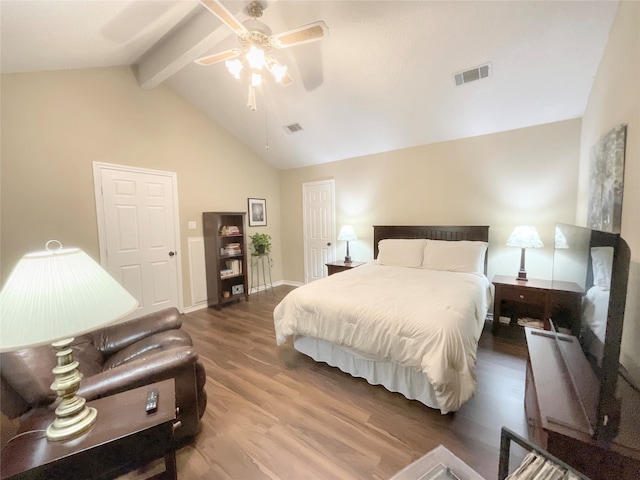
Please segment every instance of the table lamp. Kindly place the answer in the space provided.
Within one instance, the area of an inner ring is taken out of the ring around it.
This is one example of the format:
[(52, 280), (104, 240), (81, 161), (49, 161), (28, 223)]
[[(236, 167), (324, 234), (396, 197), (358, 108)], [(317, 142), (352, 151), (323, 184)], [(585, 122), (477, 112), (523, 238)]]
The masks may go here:
[(516, 279), (520, 281), (528, 281), (525, 268), (525, 250), (528, 248), (541, 248), (544, 246), (534, 226), (516, 226), (506, 243), (506, 246), (518, 247), (521, 248), (521, 254), (520, 269)]
[(357, 236), (356, 236), (354, 228), (350, 225), (344, 225), (340, 230), (337, 240), (346, 241), (346, 255), (344, 261), (346, 263), (351, 263), (351, 258), (349, 252), (349, 241), (353, 241), (357, 240)]
[(63, 249), (61, 243), (55, 239), (46, 243), (46, 250), (27, 254), (19, 261), (0, 293), (0, 352), (17, 350), (51, 343), (56, 352), (57, 364), (53, 370), (55, 378), (51, 388), (61, 399), (55, 411), (57, 417), (46, 431), (47, 438), (53, 442), (76, 437), (86, 431), (96, 422), (97, 410), (86, 405), (86, 399), (76, 395), (83, 375), (77, 371), (78, 362), (73, 360), (71, 345), (76, 335), (80, 335), (114, 322), (130, 313), (137, 307), (138, 303), (121, 285), (83, 251), (77, 248)]

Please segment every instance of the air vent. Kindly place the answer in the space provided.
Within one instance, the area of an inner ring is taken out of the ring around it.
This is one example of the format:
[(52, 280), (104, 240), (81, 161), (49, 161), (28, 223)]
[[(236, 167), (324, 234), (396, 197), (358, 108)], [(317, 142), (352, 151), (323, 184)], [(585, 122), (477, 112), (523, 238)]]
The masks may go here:
[(292, 134), (302, 130), (302, 129), (301, 125), (297, 123), (292, 124), (281, 127), (289, 134)]
[(491, 68), (490, 70), (491, 63), (486, 64), (453, 74), (456, 87), (458, 86), (475, 81), (485, 78), (489, 77)]

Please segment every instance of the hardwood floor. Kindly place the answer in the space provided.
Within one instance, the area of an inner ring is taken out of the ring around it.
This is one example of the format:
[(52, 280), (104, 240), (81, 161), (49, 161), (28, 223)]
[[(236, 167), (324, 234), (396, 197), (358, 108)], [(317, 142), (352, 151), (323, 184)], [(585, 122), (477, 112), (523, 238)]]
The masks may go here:
[(454, 414), (444, 415), (417, 402), (355, 378), (325, 364), (318, 363), (294, 350), (290, 342), (277, 348), (275, 340), (272, 313), (275, 306), (293, 287), (279, 286), (274, 291), (251, 295), (250, 301), (226, 306), (220, 311), (207, 309), (184, 315), (183, 326), (191, 335), (207, 372), (208, 405), (203, 417), (202, 430), (193, 443), (177, 451), (178, 472), (181, 479), (387, 479), (441, 443), (488, 480), (497, 478), (500, 428), (505, 425), (526, 437), (526, 425), (523, 405), (526, 349), (524, 343), (492, 337), (490, 328), (486, 328), (481, 337), (476, 370), (479, 385), (475, 397)]

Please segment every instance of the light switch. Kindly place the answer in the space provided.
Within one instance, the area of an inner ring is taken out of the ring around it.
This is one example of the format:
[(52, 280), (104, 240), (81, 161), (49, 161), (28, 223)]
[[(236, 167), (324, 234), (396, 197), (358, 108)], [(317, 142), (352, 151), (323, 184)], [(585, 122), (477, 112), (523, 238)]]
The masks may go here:
[(196, 221), (189, 221), (188, 224), (188, 229), (190, 229), (192, 230), (197, 228), (197, 224)]

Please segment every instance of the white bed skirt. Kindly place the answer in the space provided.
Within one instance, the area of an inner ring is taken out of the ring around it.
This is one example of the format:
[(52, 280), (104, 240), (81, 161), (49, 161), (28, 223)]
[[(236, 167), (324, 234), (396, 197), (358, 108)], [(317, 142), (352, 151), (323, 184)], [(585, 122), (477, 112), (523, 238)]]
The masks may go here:
[(417, 369), (406, 367), (393, 362), (369, 356), (344, 347), (337, 346), (326, 341), (315, 338), (303, 336), (294, 336), (294, 349), (310, 357), (319, 362), (323, 362), (355, 377), (363, 378), (373, 385), (381, 385), (390, 391), (400, 393), (410, 400), (416, 400), (431, 408), (439, 409), (432, 386), (427, 376)]

